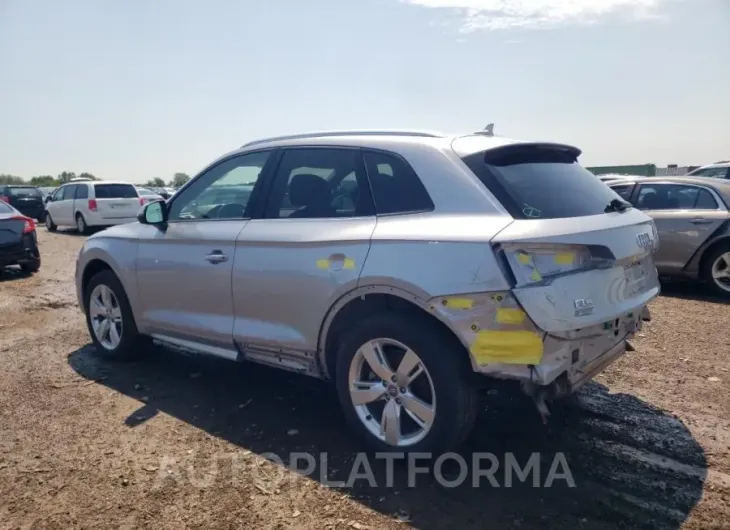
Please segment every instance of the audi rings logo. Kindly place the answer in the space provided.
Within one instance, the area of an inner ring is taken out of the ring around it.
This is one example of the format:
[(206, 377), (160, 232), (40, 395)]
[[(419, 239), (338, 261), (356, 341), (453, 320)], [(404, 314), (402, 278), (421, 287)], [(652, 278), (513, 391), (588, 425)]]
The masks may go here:
[(637, 235), (636, 238), (638, 246), (643, 249), (650, 249), (653, 245), (653, 241), (651, 235), (648, 233), (644, 232)]

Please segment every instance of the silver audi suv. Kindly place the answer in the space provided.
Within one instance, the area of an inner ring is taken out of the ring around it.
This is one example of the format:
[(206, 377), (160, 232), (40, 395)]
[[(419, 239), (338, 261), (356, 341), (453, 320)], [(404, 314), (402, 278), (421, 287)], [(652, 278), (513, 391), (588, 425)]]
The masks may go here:
[(212, 355), (239, 362), (256, 362), (333, 381), (349, 424), (378, 450), (441, 451), (456, 447), (470, 431), (477, 415), (479, 390), (497, 379), (510, 381), (534, 399), (542, 415), (549, 413), (544, 401), (570, 394), (630, 348), (628, 341), (647, 317), (646, 306), (660, 291), (652, 256), (658, 239), (652, 220), (626, 202), (576, 162), (581, 150), (569, 145), (516, 141), (481, 133), (453, 136), (414, 131), (343, 131), (286, 136), (252, 142), (214, 161), (166, 202), (149, 202), (139, 213), (139, 222), (113, 227), (89, 237), (79, 255), (76, 273), (77, 292), (97, 354), (122, 360), (143, 355), (151, 342), (189, 353)]

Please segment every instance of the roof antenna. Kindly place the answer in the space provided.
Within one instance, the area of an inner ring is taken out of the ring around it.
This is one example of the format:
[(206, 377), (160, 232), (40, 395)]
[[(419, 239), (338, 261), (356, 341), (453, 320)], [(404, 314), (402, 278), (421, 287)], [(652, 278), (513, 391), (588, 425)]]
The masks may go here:
[(487, 136), (492, 136), (494, 135), (493, 131), (494, 125), (494, 123), (490, 123), (484, 128), (484, 132), (482, 134), (486, 135)]

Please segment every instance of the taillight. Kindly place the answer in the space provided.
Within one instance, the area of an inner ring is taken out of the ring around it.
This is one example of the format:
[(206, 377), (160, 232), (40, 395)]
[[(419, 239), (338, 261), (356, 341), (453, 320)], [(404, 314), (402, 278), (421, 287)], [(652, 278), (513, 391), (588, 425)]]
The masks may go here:
[(30, 218), (23, 216), (15, 216), (10, 219), (16, 220), (20, 220), (24, 221), (23, 234), (27, 234), (32, 233), (35, 229), (35, 225), (34, 221)]
[(0, 196), (0, 201), (7, 203), (11, 202), (10, 201), (9, 197), (5, 196)]
[(594, 257), (588, 247), (580, 245), (529, 245), (519, 246), (512, 244), (507, 244), (502, 247), (506, 258), (515, 277), (518, 286), (540, 283), (551, 278), (558, 276), (605, 266), (607, 260)]
[(145, 199), (141, 197), (140, 196), (139, 201), (141, 206), (144, 206), (146, 203), (146, 199)]
[(88, 202), (88, 207), (90, 211), (97, 211), (97, 201), (94, 199), (89, 199)]

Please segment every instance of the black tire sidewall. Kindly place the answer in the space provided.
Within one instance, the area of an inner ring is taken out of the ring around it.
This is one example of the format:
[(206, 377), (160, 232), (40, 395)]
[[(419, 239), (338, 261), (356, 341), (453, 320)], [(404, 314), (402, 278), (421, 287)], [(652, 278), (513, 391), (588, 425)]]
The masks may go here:
[[(76, 220), (77, 230), (82, 234), (86, 234), (88, 230), (88, 226), (85, 220), (85, 219), (81, 213), (77, 213), (76, 216)], [(78, 223), (79, 225), (78, 220), (80, 219), (82, 224), (82, 228), (80, 229), (79, 230)]]
[[(390, 313), (369, 318), (355, 324), (345, 336), (339, 348), (335, 372), (335, 379), (339, 400), (348, 423), (373, 450), (385, 452), (427, 452), (437, 454), (453, 449), (460, 444), (473, 425), (474, 413), (470, 408), (475, 406), (475, 391), (466, 374), (460, 343), (438, 328), (434, 329), (434, 324), (416, 315)], [(430, 431), (423, 440), (410, 446), (393, 447), (373, 436), (362, 423), (356, 412), (349, 393), (349, 376), (350, 364), (360, 346), (375, 338), (389, 338), (397, 340), (412, 349), (420, 358), (431, 376), (436, 394), (436, 416)]]
[[(116, 360), (130, 360), (138, 357), (143, 353), (139, 335), (128, 299), (121, 283), (115, 274), (109, 269), (98, 273), (92, 277), (85, 289), (84, 296), (84, 309), (88, 330), (98, 354), (106, 358)], [(112, 290), (119, 304), (122, 315), (122, 335), (119, 345), (113, 350), (105, 348), (98, 340), (93, 330), (89, 309), (89, 301), (94, 288), (99, 285), (105, 285)]]
[(730, 251), (730, 245), (723, 245), (712, 252), (703, 263), (702, 278), (704, 281), (716, 296), (726, 298), (730, 298), (730, 291), (726, 291), (717, 285), (712, 275), (712, 269), (713, 265), (719, 256)]
[(46, 225), (47, 230), (51, 231), (51, 232), (56, 230), (57, 226), (53, 222), (51, 215), (47, 212), (45, 216), (44, 222)]

